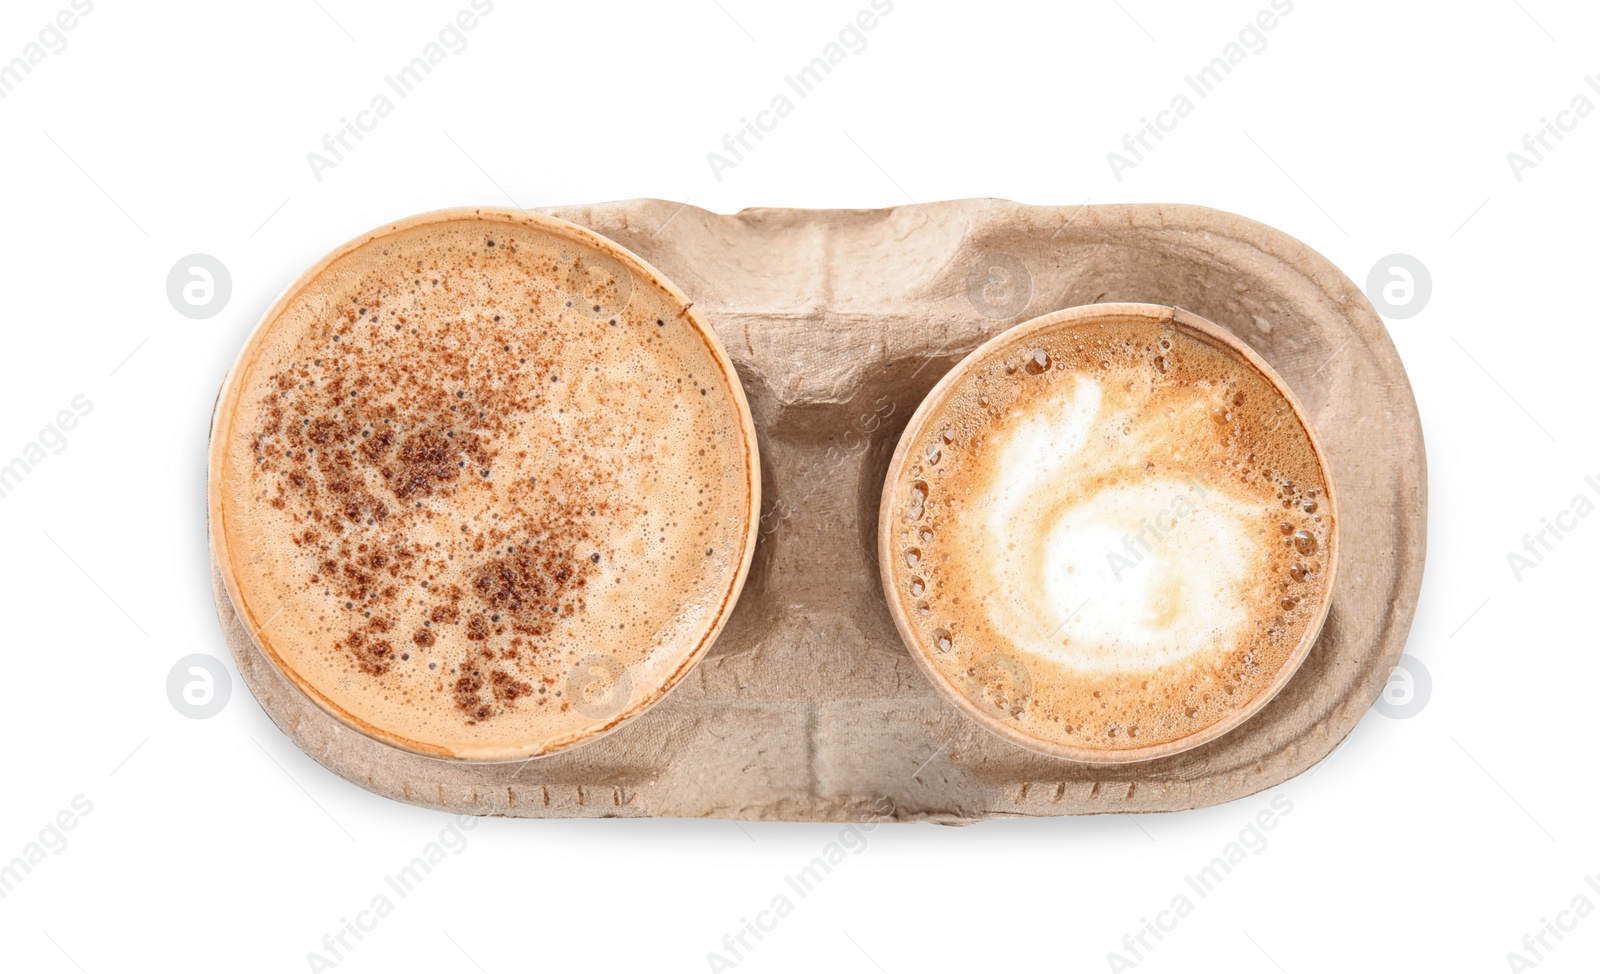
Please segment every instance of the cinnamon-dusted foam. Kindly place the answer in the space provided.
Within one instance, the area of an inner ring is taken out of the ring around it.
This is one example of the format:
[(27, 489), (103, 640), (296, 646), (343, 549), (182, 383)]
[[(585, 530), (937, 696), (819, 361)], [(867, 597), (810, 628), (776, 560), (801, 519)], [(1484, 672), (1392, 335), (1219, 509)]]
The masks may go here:
[(1320, 454), (1299, 415), (1262, 370), (1213, 335), (1173, 320), (1166, 309), (1109, 307), (991, 346), (911, 422), (895, 482), (885, 492), (885, 578), (924, 665), (983, 717), (1021, 741), (1064, 756), (1126, 760), (1140, 750), (1171, 751), (1263, 704), (1303, 655), (1302, 641), (1324, 618), (1336, 528)]
[(463, 216), (412, 221), (344, 252), (283, 301), (237, 365), (213, 435), (213, 523), (242, 618), (274, 659), (321, 703), (370, 734), (429, 753), (486, 760), (538, 754), (581, 740), (653, 701), (692, 664), (723, 622), (748, 564), (756, 470), (746, 405), (720, 351), (673, 290), (554, 221)]

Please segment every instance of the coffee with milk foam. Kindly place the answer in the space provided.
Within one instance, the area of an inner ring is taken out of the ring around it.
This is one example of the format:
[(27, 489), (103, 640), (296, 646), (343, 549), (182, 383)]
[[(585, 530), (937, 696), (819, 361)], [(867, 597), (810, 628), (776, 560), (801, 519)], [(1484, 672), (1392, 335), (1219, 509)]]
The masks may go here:
[(220, 520), (242, 616), (267, 651), (326, 707), (382, 738), (432, 754), (488, 759), (543, 753), (597, 732), (682, 676), (725, 617), (753, 539), (750, 509), (757, 470), (739, 389), (679, 302), (597, 249), (521, 222), (461, 219), (429, 222), (378, 237), (339, 258), (290, 299), (238, 366), (236, 407), (219, 421)]
[(1020, 738), (1068, 756), (1161, 747), (1199, 735), (1270, 691), (1307, 633), (1323, 619), (1334, 526), (1322, 463), (1304, 424), (1266, 375), (1215, 338), (1165, 319), (1111, 312), (1031, 334), (1021, 343), (994, 349), (959, 378), (927, 418), (914, 419), (898, 480), (886, 492), (888, 578), (922, 660), (950, 690)]

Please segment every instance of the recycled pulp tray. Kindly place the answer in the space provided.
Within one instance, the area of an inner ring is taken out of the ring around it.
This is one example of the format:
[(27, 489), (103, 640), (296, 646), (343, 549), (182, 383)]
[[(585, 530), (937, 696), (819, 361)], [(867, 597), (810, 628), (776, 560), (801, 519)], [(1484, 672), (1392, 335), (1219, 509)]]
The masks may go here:
[[(681, 288), (714, 326), (741, 375), (760, 439), (764, 505), (760, 537), (741, 600), (713, 649), (662, 703), (600, 741), (525, 764), (463, 764), (405, 753), (346, 728), (291, 686), (254, 645), (217, 580), (214, 590), (225, 635), (245, 683), (279, 727), (303, 750), (334, 772), (380, 795), (443, 811), (522, 817), (654, 816), (826, 821), (879, 817), (964, 824), (993, 817), (1170, 811), (1227, 802), (1275, 786), (1312, 766), (1338, 746), (1381, 691), (1404, 646), (1420, 589), (1426, 522), (1426, 474), (1419, 415), (1403, 368), (1380, 319), (1355, 285), (1322, 256), (1282, 233), (1232, 214), (1191, 206), (1032, 207), (998, 200), (967, 200), (880, 210), (755, 209), (727, 217), (665, 201), (639, 200), (546, 211), (593, 229), (638, 254)], [(1104, 301), (1175, 304), (1231, 330), (1264, 357), (1298, 395), (1327, 450), (1341, 502), (1342, 562), (1327, 622), (1307, 661), (1274, 701), (1239, 728), (1200, 748), (1146, 763), (1099, 768), (1043, 756), (1008, 743), (965, 717), (928, 683), (900, 641), (881, 594), (874, 544), (882, 482), (900, 431), (926, 393), (967, 352), (1012, 325), (1061, 308)]]

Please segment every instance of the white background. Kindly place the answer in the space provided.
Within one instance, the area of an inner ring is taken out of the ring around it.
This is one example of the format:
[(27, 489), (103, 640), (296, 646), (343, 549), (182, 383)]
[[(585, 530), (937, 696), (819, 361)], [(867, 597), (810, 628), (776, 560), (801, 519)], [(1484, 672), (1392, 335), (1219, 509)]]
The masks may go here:
[[(450, 820), (376, 797), (325, 772), (279, 734), (235, 677), (233, 701), (214, 719), (190, 720), (167, 701), (167, 670), (190, 652), (224, 656), (205, 567), (203, 448), (218, 382), (261, 311), (306, 265), (353, 235), (412, 212), (472, 203), (536, 206), (655, 196), (729, 213), (750, 205), (873, 207), (978, 195), (1035, 203), (1188, 202), (1231, 210), (1279, 227), (1321, 251), (1359, 284), (1386, 254), (1413, 254), (1432, 271), (1433, 296), (1420, 315), (1387, 322), (1409, 372), (1427, 435), (1430, 498), (1428, 570), (1407, 652), (1432, 673), (1432, 696), (1410, 720), (1370, 713), (1316, 774), (1227, 806), (1173, 815), (882, 827), (737, 966), (739, 971), (1108, 970), (1123, 938), (1188, 890), (1184, 883), (1274, 801), (1293, 803), (1267, 840), (1136, 966), (1139, 971), (1517, 970), (1506, 955), (1581, 894), (1598, 906), (1592, 743), (1600, 668), (1593, 618), (1600, 516), (1590, 516), (1518, 581), (1506, 556), (1600, 479), (1594, 417), (1597, 112), (1517, 180), (1506, 155), (1588, 87), (1600, 17), (1594, 6), (1538, 0), (1429, 4), (1298, 0), (1254, 52), (1142, 162), (1116, 179), (1106, 157), (1265, 8), (1268, 2), (897, 3), (855, 52), (740, 165), (715, 179), (705, 157), (851, 21), (867, 0), (495, 4), (476, 31), (335, 168), (314, 179), (305, 155), (383, 88), (382, 79), (422, 51), (468, 0), (100, 3), (0, 102), (1, 464), (20, 453), (80, 393), (94, 409), (0, 504), (4, 754), (0, 863), (19, 853), (80, 794), (93, 809), (0, 903), (0, 966), (15, 971), (296, 971)], [(688, 821), (488, 821), (338, 965), (340, 971), (696, 970), (840, 830), (834, 826)], [(169, 268), (190, 253), (214, 254), (232, 271), (232, 301), (209, 321), (179, 316), (164, 291)], [(1573, 916), (1538, 971), (1593, 971), (1600, 958), (1600, 915)], [(21, 53), (67, 0), (10, 0), (0, 12), (0, 64)]]

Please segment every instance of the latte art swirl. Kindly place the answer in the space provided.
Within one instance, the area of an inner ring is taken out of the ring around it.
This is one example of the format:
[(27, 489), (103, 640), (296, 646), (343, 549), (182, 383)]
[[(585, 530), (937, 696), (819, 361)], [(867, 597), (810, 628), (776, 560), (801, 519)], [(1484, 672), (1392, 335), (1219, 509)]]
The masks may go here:
[(1137, 752), (1192, 746), (1258, 710), (1294, 670), (1325, 615), (1336, 542), (1336, 523), (1320, 453), (1303, 420), (1266, 371), (1211, 325), (1151, 306), (1113, 305), (1075, 310), (1027, 325), (977, 351), (937, 388), (912, 420), (890, 472), (882, 531), (885, 583), (899, 607), (898, 621), (934, 681), (987, 722), (1028, 746), (1087, 760), (1124, 760)]
[[(996, 453), (995, 477), (975, 486), (987, 516), (962, 538), (976, 566), (973, 570), (998, 596), (987, 603), (991, 624), (1012, 636), (1017, 648), (1080, 671), (1135, 670), (1170, 664), (1241, 636), (1251, 621), (1245, 607), (1269, 567), (1264, 554), (1251, 544), (1253, 529), (1276, 524), (1277, 508), (1200, 479), (1200, 471), (1182, 469), (1182, 442), (1209, 420), (1193, 402), (1161, 424), (1137, 416), (1133, 434), (1116, 435), (1116, 424), (1150, 403), (1131, 402), (1128, 390), (1107, 390), (1096, 376), (1067, 376), (1060, 410), (1032, 415), (1014, 413), (999, 418), (988, 448)], [(1171, 457), (1175, 470), (1158, 474), (1126, 469), (1129, 458), (1159, 454)], [(1085, 495), (1083, 484), (1104, 484)]]

